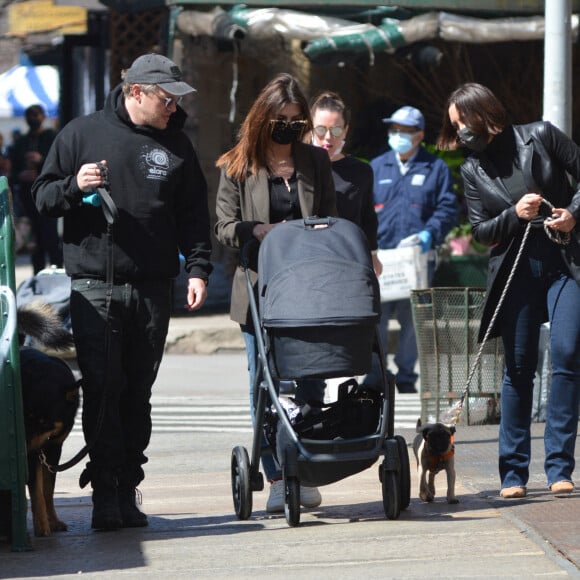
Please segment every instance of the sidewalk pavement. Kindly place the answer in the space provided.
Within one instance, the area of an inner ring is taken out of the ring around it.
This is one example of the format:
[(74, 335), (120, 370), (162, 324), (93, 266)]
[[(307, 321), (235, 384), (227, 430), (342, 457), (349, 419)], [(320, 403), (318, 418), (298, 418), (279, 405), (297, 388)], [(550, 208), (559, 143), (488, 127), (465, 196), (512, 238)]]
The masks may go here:
[[(491, 509), (497, 509), (505, 519), (513, 523), (515, 534), (523, 533), (549, 550), (569, 561), (573, 570), (580, 570), (580, 490), (568, 497), (555, 498), (546, 490), (543, 472), (543, 436), (544, 424), (533, 424), (533, 462), (528, 499), (518, 502), (509, 502), (498, 497), (497, 438), (498, 425), (460, 427), (457, 435), (458, 449), (458, 476), (462, 486), (480, 500), (488, 504)], [(238, 326), (230, 321), (226, 314), (202, 315), (194, 314), (189, 316), (171, 318), (166, 351), (173, 354), (207, 354), (235, 348), (244, 349)], [(396, 321), (390, 321), (390, 340), (396, 342), (398, 329)], [(408, 445), (413, 441), (414, 433), (403, 433)], [(444, 490), (445, 482), (441, 473), (438, 487)], [(413, 475), (414, 460), (410, 451)], [(580, 451), (580, 443), (575, 448)]]
[[(445, 474), (437, 475), (437, 500), (427, 505), (417, 498), (417, 478), (411, 449), (412, 502), (396, 521), (384, 520), (376, 467), (321, 489), (324, 499), (321, 508), (302, 511), (300, 527), (288, 528), (284, 517), (265, 513), (266, 492), (255, 492), (252, 518), (238, 522), (232, 506), (229, 455), (233, 446), (243, 444), (250, 450), (251, 440), (247, 434), (220, 433), (191, 435), (184, 433), (154, 433), (146, 467), (147, 478), (142, 485), (144, 509), (150, 516), (150, 527), (109, 533), (97, 533), (90, 531), (90, 491), (78, 489), (79, 466), (57, 476), (57, 511), (69, 524), (69, 532), (33, 540), (34, 552), (12, 553), (8, 545), (0, 544), (0, 578), (73, 578), (107, 578), (117, 572), (126, 577), (211, 578), (285, 578), (297, 574), (304, 578), (357, 578), (413, 577), (484, 578), (580, 577), (580, 492), (557, 498), (546, 489), (543, 473), (543, 424), (532, 424), (532, 461), (527, 499), (506, 501), (498, 497), (497, 452), (497, 425), (459, 427), (456, 437), (456, 456), (458, 507), (445, 503)], [(243, 348), (238, 329), (225, 315), (194, 315), (172, 318), (167, 347), (169, 353), (215, 352), (217, 343), (223, 349)], [(410, 445), (415, 434), (409, 430), (400, 433)], [(70, 444), (76, 450), (83, 441), (73, 438)]]
[[(542, 546), (572, 563), (568, 573), (580, 570), (580, 490), (569, 496), (555, 497), (546, 490), (543, 472), (543, 436), (544, 424), (533, 424), (532, 429), (534, 446), (532, 473), (528, 497), (523, 501), (508, 501), (498, 497), (497, 450), (497, 426), (459, 427), (458, 440), (458, 476), (464, 489), (488, 505), (490, 509), (499, 511), (503, 517), (513, 524), (514, 534), (524, 534)], [(166, 352), (173, 353), (214, 353), (220, 349), (243, 348), (238, 326), (230, 321), (227, 315), (196, 315), (171, 318)], [(444, 474), (439, 474), (437, 482), (440, 490), (445, 491)], [(398, 329), (395, 321), (390, 321), (391, 333), (395, 334)], [(412, 442), (414, 433), (404, 435), (408, 444)], [(523, 572), (526, 566), (522, 566), (522, 577), (531, 577), (531, 571)], [(410, 449), (412, 469), (414, 475), (414, 458)], [(451, 569), (447, 577), (455, 577)], [(413, 490), (418, 489), (414, 481)], [(580, 452), (580, 442), (576, 448)]]
[[(523, 500), (503, 500), (498, 497), (496, 468), (497, 426), (461, 427), (457, 435), (457, 505), (446, 504), (444, 474), (437, 476), (437, 500), (427, 505), (417, 498), (417, 475), (411, 460), (412, 502), (397, 520), (385, 520), (376, 466), (332, 485), (322, 487), (323, 504), (317, 509), (302, 510), (299, 527), (289, 528), (283, 515), (265, 513), (266, 491), (253, 493), (253, 511), (249, 520), (237, 521), (232, 504), (229, 458), (233, 445), (249, 445), (248, 435), (220, 433), (209, 435), (154, 432), (148, 454), (147, 477), (140, 487), (143, 497), (143, 509), (149, 516), (149, 527), (107, 533), (90, 531), (91, 503), (89, 490), (78, 489), (79, 466), (57, 476), (56, 512), (69, 525), (69, 531), (33, 540), (34, 551), (17, 553), (0, 543), (0, 578), (107, 579), (113, 577), (127, 578), (210, 579), (283, 579), (294, 577), (310, 579), (347, 580), (398, 578), (541, 578), (580, 577), (580, 494), (564, 498), (553, 497), (535, 477), (530, 483), (528, 497)], [(541, 457), (542, 425), (533, 425), (534, 457)], [(68, 456), (83, 443), (79, 435), (69, 442), (63, 456)], [(539, 459), (532, 468), (535, 474), (542, 473)], [(409, 443), (414, 433), (401, 433)]]

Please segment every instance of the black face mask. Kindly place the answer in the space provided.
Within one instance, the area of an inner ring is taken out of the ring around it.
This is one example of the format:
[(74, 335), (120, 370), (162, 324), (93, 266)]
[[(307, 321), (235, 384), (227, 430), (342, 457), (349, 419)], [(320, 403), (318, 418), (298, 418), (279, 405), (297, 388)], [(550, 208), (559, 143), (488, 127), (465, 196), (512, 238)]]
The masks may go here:
[(488, 143), (486, 137), (482, 135), (473, 132), (466, 127), (465, 127), (457, 131), (457, 134), (462, 144), (468, 148), (476, 152), (482, 152), (487, 147)]
[(29, 118), (31, 119), (27, 119), (27, 123), (30, 129), (34, 131), (39, 129), (40, 128), (42, 124), (42, 120), (38, 118)]
[(271, 137), (273, 141), (281, 145), (285, 145), (293, 143), (299, 139), (303, 131), (303, 127), (297, 128), (292, 128), (291, 124), (281, 123), (276, 123), (272, 130)]

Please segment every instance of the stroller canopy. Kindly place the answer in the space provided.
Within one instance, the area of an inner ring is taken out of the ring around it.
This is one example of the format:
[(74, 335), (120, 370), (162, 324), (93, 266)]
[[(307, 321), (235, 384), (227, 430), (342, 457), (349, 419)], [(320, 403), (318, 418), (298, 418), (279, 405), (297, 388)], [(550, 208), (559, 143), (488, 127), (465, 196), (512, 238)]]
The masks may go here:
[(359, 227), (350, 221), (339, 218), (327, 218), (314, 221), (316, 225), (309, 225), (311, 220), (296, 220), (279, 224), (268, 233), (261, 245), (258, 260), (258, 283), (261, 320), (265, 327), (290, 327), (331, 325), (374, 324), (378, 322), (380, 314), (380, 293), (365, 235)]

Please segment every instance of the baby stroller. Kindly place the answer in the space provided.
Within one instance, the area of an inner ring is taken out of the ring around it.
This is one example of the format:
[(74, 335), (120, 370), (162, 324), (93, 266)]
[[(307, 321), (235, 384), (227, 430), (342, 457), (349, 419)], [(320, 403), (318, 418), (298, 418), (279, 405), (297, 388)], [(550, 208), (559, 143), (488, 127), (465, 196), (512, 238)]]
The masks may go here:
[[(338, 218), (308, 218), (280, 224), (270, 231), (260, 246), (258, 256), (258, 301), (253, 292), (248, 265), (251, 248), (247, 245), (243, 248), (241, 262), (245, 271), (258, 352), (258, 369), (254, 391), (256, 412), (251, 459), (243, 446), (237, 446), (232, 450), (231, 465), (232, 492), (236, 516), (242, 520), (250, 517), (252, 510), (252, 492), (264, 489), (263, 475), (259, 472), (263, 433), (282, 471), (285, 490), (285, 517), (290, 526), (298, 526), (300, 519), (300, 485), (320, 486), (332, 483), (371, 467), (383, 455), (379, 470), (385, 516), (395, 520), (410, 501), (410, 472), (407, 446), (403, 437), (394, 436), (394, 383), (388, 380), (377, 326), (380, 314), (379, 290), (365, 236), (359, 227), (347, 220)], [(328, 404), (310, 402), (291, 415), (286, 411), (279, 398), (275, 382), (310, 378), (325, 379), (363, 375), (369, 371), (373, 350), (381, 359), (383, 382), (379, 392), (363, 388), (354, 377), (340, 385), (338, 401)]]

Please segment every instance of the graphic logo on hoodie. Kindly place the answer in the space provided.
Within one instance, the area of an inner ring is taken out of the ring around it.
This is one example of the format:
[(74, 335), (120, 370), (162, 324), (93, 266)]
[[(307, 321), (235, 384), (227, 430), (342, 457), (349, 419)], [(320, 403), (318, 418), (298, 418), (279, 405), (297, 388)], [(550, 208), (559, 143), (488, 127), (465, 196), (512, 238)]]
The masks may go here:
[(159, 148), (147, 149), (141, 154), (141, 166), (146, 178), (156, 180), (167, 181), (169, 177), (170, 159), (166, 151)]

